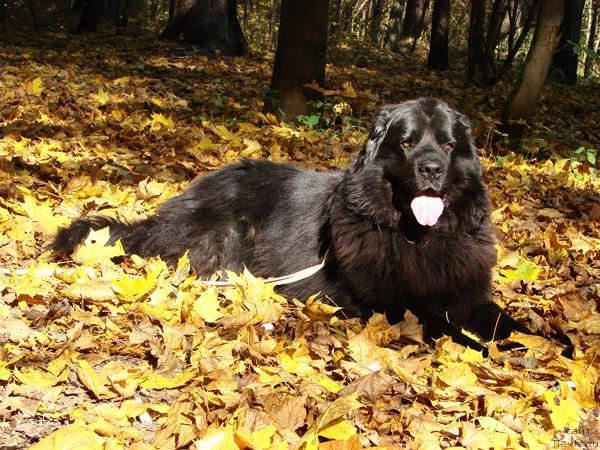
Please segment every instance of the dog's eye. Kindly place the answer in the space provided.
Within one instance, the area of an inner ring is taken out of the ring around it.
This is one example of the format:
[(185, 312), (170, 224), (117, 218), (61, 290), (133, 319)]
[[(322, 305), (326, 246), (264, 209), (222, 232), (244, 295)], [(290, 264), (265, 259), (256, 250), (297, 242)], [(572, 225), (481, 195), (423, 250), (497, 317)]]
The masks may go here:
[(400, 142), (400, 144), (403, 148), (408, 149), (413, 147), (413, 142), (409, 140), (404, 140)]
[(443, 149), (447, 152), (449, 152), (454, 149), (455, 145), (455, 144), (450, 142), (442, 145)]

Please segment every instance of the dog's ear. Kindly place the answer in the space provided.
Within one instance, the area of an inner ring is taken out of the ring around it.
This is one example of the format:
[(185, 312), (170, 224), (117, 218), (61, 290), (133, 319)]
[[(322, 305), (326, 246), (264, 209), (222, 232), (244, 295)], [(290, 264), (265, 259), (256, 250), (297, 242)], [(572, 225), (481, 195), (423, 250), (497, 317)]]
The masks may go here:
[(400, 105), (388, 105), (379, 110), (369, 135), (368, 139), (362, 149), (357, 156), (353, 167), (354, 171), (358, 170), (374, 159), (377, 154), (379, 147), (386, 135), (392, 117), (398, 112)]
[(464, 132), (467, 142), (468, 147), (471, 153), (474, 168), (478, 178), (482, 178), (483, 171), (482, 167), (477, 151), (472, 133), (472, 128), (471, 123), (467, 116), (461, 113), (456, 112), (456, 118), (464, 130)]

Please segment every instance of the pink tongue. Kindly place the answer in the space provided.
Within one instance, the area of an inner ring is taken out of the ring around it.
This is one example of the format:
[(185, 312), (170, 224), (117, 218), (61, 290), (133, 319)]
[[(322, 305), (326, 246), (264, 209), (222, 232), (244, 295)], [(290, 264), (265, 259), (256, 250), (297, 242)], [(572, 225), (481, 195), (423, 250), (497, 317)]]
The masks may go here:
[(438, 197), (423, 196), (419, 196), (414, 198), (411, 204), (411, 208), (415, 217), (419, 223), (424, 226), (434, 226), (443, 212), (444, 205), (442, 199)]

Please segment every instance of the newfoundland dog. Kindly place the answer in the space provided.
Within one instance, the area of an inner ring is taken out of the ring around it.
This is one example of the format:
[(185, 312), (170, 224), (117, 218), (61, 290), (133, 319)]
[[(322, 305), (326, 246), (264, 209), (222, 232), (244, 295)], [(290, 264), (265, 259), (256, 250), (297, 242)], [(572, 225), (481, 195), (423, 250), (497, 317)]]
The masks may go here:
[(367, 317), (374, 311), (385, 312), (391, 322), (401, 321), (407, 308), (416, 314), (424, 325), (426, 337), (433, 338), (449, 333), (456, 341), (478, 348), (478, 344), (461, 333), (461, 327), (471, 331), (485, 340), (504, 339), (514, 330), (529, 331), (505, 313), (490, 298), (491, 272), (496, 260), (493, 233), (490, 224), (488, 195), (481, 181), (482, 169), (474, 146), (468, 119), (439, 99), (423, 98), (385, 107), (379, 112), (367, 141), (350, 168), (342, 172), (316, 172), (267, 161), (244, 160), (202, 177), (181, 194), (165, 203), (154, 216), (130, 224), (99, 216), (82, 218), (59, 232), (51, 246), (57, 254), (70, 254), (91, 230), (110, 226), (111, 242), (120, 239), (126, 251), (146, 257), (157, 255), (173, 263), (188, 250), (192, 265), (199, 277), (206, 277), (223, 268), (239, 272), (245, 265), (254, 275), (266, 277), (289, 274), (317, 264), (325, 257), (325, 267), (312, 276), (278, 288), (280, 293), (302, 299), (318, 292), (349, 315)]

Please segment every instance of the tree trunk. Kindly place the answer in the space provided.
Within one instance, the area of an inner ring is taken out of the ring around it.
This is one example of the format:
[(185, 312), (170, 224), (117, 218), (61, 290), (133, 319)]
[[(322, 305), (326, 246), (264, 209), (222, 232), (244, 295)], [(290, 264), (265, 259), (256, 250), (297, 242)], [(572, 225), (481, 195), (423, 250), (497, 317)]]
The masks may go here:
[(478, 73), (481, 67), (481, 58), (484, 52), (485, 34), (485, 22), (486, 0), (472, 0), (469, 25), (467, 64), (467, 77), (470, 79), (478, 78)]
[(390, 23), (388, 27), (387, 34), (387, 38), (389, 49), (394, 53), (400, 53), (399, 41), (400, 43), (400, 33), (402, 14), (402, 7), (405, 0), (392, 0), (390, 15)]
[[(600, 12), (600, 0), (591, 0), (590, 15), (590, 25), (588, 37), (587, 47), (588, 51), (595, 51), (595, 45), (598, 21)], [(586, 54), (584, 70), (584, 78), (589, 78), (593, 67), (594, 62), (594, 58), (587, 54)]]
[(506, 11), (506, 6), (504, 0), (495, 0), (491, 8), (490, 16), (482, 61), (482, 81), (486, 84), (490, 85), (495, 83), (497, 77), (495, 59), (495, 50), (500, 38), (501, 29)]
[(385, 0), (375, 0), (373, 8), (372, 18), (370, 24), (370, 37), (372, 45), (379, 49), (380, 45), (380, 41), (379, 38), (381, 30), (381, 25), (383, 17), (384, 8)]
[(337, 39), (339, 31), (341, 27), (342, 13), (341, 15), (342, 4), (342, 0), (332, 0), (330, 3), (330, 10), (329, 14), (330, 18), (329, 27), (329, 34), (332, 39)]
[(519, 12), (520, 10), (520, 1), (516, 0), (510, 0), (507, 8), (509, 25), (508, 36), (508, 49), (514, 47), (514, 42), (517, 28), (518, 24), (518, 20), (520, 16)]
[(435, 70), (445, 70), (449, 68), (448, 55), (448, 30), (450, 14), (450, 0), (434, 0), (432, 18), (432, 23), (430, 47), (427, 68)]
[(248, 54), (248, 48), (237, 17), (237, 0), (180, 0), (177, 13), (172, 22), (168, 24), (162, 34), (163, 38), (176, 40), (182, 35), (186, 42), (197, 46), (208, 52), (217, 52), (231, 56)]
[(175, 13), (177, 4), (177, 0), (169, 0), (168, 20), (168, 23), (171, 23), (173, 20), (175, 16)]
[(536, 26), (532, 43), (525, 63), (521, 80), (510, 100), (507, 104), (502, 114), (503, 129), (509, 133), (512, 143), (518, 146), (524, 129), (522, 122), (530, 119), (535, 104), (544, 85), (556, 46), (560, 40), (561, 22), (564, 16), (564, 0), (543, 0), (541, 4), (538, 21)]
[(176, 40), (179, 38), (190, 21), (190, 17), (191, 11), (199, 0), (178, 0), (176, 3), (176, 11), (172, 19), (162, 32), (161, 37), (165, 39)]
[(583, 11), (585, 0), (564, 0), (564, 18), (562, 24), (562, 36), (553, 60), (552, 65), (558, 72), (557, 80), (569, 84), (576, 84), (577, 80), (578, 58), (580, 54), (573, 52), (573, 44), (579, 44), (581, 35)]
[(77, 32), (95, 32), (106, 9), (106, 4), (105, 0), (88, 0), (83, 7), (82, 14), (77, 28)]
[(508, 71), (512, 66), (514, 58), (518, 52), (525, 40), (529, 32), (533, 25), (534, 20), (537, 16), (538, 9), (540, 0), (533, 0), (527, 11), (527, 16), (523, 24), (521, 32), (513, 45), (509, 47), (507, 56), (503, 64), (502, 69), (502, 73)]
[(407, 39), (411, 38), (418, 39), (423, 31), (422, 19), (426, 13), (425, 0), (408, 0), (406, 6), (404, 21), (401, 34), (401, 39)]
[(308, 103), (314, 96), (314, 91), (306, 88), (305, 84), (315, 81), (320, 85), (324, 85), (327, 43), (328, 9), (328, 0), (282, 0), (280, 24), (277, 48), (274, 63), (270, 91), (265, 102), (265, 108), (275, 112), (288, 121), (295, 121), (298, 115), (310, 113), (310, 107)]

